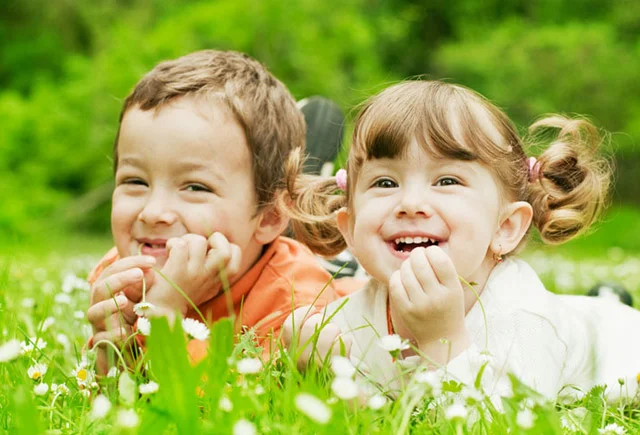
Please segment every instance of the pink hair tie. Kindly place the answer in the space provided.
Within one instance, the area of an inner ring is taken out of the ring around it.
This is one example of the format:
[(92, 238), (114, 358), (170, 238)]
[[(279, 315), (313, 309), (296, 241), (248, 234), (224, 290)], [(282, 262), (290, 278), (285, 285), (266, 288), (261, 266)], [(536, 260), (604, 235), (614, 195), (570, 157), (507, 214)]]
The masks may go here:
[(534, 182), (538, 181), (540, 177), (540, 173), (539, 171), (540, 169), (536, 158), (534, 157), (529, 157), (528, 162), (529, 183), (530, 182)]
[(339, 189), (345, 192), (346, 192), (347, 188), (347, 173), (345, 169), (339, 169), (335, 175), (335, 181)]

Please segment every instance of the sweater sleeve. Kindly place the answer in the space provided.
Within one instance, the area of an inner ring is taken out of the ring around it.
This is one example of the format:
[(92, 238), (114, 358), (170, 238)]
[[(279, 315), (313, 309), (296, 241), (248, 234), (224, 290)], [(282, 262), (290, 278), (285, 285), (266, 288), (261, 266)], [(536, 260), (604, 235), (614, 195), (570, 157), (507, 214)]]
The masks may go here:
[(439, 370), (442, 377), (456, 380), (470, 386), (474, 385), (481, 367), (486, 364), (480, 382), (485, 393), (493, 398), (510, 394), (511, 382), (508, 375), (513, 374), (524, 384), (548, 398), (555, 398), (562, 387), (565, 376), (568, 347), (558, 336), (556, 328), (549, 320), (534, 313), (518, 312), (501, 319), (500, 326), (489, 332), (488, 350), (483, 342), (475, 341), (468, 349), (454, 358), (445, 366)]

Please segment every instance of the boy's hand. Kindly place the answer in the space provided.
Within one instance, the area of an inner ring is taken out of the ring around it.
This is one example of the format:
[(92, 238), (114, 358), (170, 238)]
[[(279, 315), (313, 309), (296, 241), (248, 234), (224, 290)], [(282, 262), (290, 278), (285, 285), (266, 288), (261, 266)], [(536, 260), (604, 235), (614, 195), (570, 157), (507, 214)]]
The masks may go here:
[(133, 312), (133, 303), (137, 302), (142, 298), (143, 276), (145, 279), (147, 287), (153, 284), (154, 275), (152, 269), (155, 264), (155, 258), (149, 256), (137, 255), (120, 259), (109, 266), (102, 272), (91, 288), (90, 305), (87, 314), (88, 319), (92, 325), (94, 334), (108, 330), (107, 326), (113, 324), (113, 320), (107, 320), (112, 316), (116, 316), (119, 323), (123, 319), (127, 324), (133, 325), (137, 317)]
[[(87, 311), (87, 317), (93, 328), (93, 342), (110, 341), (119, 346), (132, 334), (132, 328), (137, 317), (133, 311), (133, 305), (142, 298), (142, 278), (145, 277), (147, 287), (153, 283), (153, 273), (151, 268), (155, 265), (155, 258), (148, 256), (139, 255), (122, 258), (107, 267), (100, 275), (91, 288), (90, 305)], [(108, 366), (105, 350), (103, 346), (98, 346), (97, 366), (99, 373), (106, 373)]]
[[(241, 250), (237, 245), (230, 243), (223, 234), (216, 232), (207, 239), (202, 236), (194, 234), (187, 234), (179, 238), (172, 238), (167, 241), (169, 256), (161, 272), (165, 276), (181, 289), (196, 306), (211, 299), (221, 291), (223, 285), (220, 272), (224, 269), (228, 280), (239, 270), (241, 258)], [(187, 312), (190, 304), (186, 298), (161, 276), (156, 276), (156, 282), (147, 297), (147, 301), (159, 308), (160, 312), (168, 314), (178, 311), (184, 316)]]
[[(443, 364), (469, 346), (469, 338), (464, 324), (465, 310), (463, 290), (453, 263), (441, 248), (434, 245), (425, 249), (419, 248), (412, 251), (409, 258), (403, 262), (399, 270), (391, 276), (389, 284), (390, 307), (395, 321), (399, 321), (412, 335), (419, 349), (438, 364)], [(439, 340), (445, 338), (451, 343), (451, 348)]]
[[(322, 314), (316, 312), (312, 306), (305, 306), (297, 309), (286, 319), (283, 325), (283, 332), (282, 336), (285, 347), (298, 349), (305, 346), (303, 351), (298, 358), (297, 363), (298, 369), (303, 370), (307, 367), (313, 355), (317, 364), (321, 366), (323, 361), (325, 361), (329, 355), (340, 355), (340, 342), (341, 331), (339, 327), (333, 323), (329, 322), (320, 330), (316, 344), (313, 344), (313, 337), (317, 329), (321, 327), (323, 320)], [(350, 337), (344, 337), (343, 342), (345, 346), (346, 352), (345, 356), (349, 356), (352, 343)]]

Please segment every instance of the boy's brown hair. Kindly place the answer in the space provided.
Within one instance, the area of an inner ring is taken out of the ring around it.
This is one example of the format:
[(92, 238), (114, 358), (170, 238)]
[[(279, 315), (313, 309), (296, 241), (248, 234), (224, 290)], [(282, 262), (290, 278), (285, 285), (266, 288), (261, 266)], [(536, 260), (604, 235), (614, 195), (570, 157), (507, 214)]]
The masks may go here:
[[(126, 111), (135, 106), (144, 111), (153, 109), (158, 110), (175, 99), (185, 96), (211, 97), (217, 102), (221, 102), (229, 108), (244, 131), (252, 157), (252, 167), (258, 210), (274, 202), (274, 195), (280, 189), (286, 188), (286, 181), (292, 174), (286, 173), (300, 170), (286, 163), (291, 153), (298, 147), (303, 152), (305, 141), (305, 125), (304, 118), (289, 90), (259, 62), (245, 54), (231, 51), (204, 50), (191, 53), (177, 59), (161, 62), (141, 79), (124, 102), (119, 120), (120, 126)], [(118, 132), (114, 146), (114, 169), (118, 167)]]

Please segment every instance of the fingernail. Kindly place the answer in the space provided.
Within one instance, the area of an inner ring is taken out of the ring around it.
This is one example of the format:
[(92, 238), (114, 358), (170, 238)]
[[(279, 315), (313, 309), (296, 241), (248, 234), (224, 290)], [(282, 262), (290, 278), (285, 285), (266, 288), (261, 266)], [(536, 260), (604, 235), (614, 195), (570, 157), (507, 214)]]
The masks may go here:
[(115, 297), (116, 302), (120, 308), (126, 305), (127, 303), (127, 297), (123, 295), (119, 295)]
[(133, 270), (128, 271), (128, 275), (132, 278), (142, 278), (143, 274), (142, 270), (138, 268), (131, 269)]
[(157, 262), (156, 261), (155, 257), (149, 256), (145, 256), (144, 259), (144, 261), (146, 264), (153, 265)]

